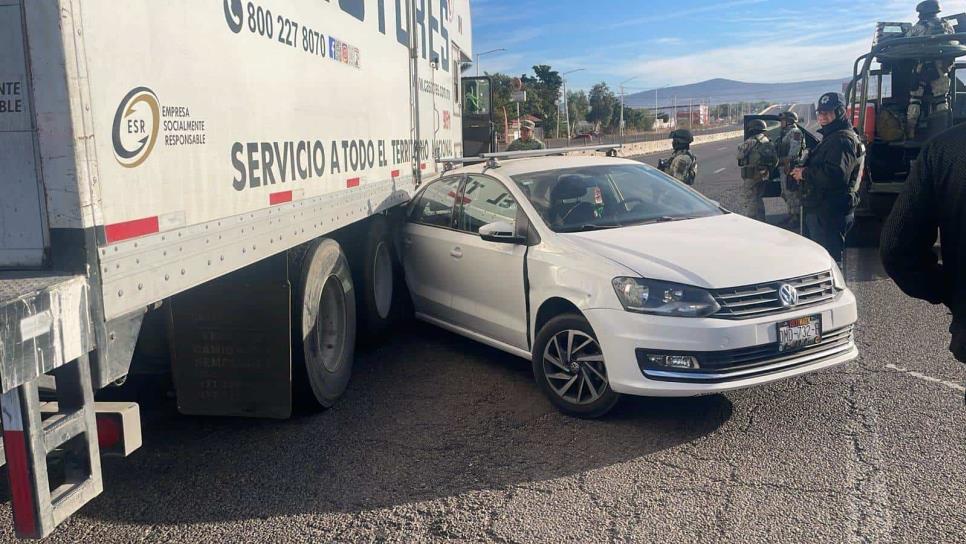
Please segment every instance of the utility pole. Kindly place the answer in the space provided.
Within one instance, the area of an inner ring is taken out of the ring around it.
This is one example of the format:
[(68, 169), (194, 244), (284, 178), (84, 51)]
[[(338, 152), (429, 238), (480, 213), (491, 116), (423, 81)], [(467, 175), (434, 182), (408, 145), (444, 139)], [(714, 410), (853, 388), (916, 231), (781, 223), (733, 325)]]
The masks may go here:
[(561, 74), (563, 85), (565, 114), (567, 125), (567, 140), (570, 141), (571, 131), (569, 112), (569, 99), (566, 79), (566, 75), (586, 70), (582, 68), (578, 68)]
[(693, 98), (689, 98), (689, 130), (693, 130)]

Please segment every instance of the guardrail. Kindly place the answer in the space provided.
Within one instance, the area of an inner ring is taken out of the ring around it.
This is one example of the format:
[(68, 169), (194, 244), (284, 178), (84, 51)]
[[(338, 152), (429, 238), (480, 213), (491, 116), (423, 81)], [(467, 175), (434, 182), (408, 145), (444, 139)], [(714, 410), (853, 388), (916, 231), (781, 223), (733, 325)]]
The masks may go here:
[[(588, 145), (613, 145), (630, 144), (646, 142), (654, 142), (669, 139), (670, 129), (661, 131), (632, 134), (627, 134), (622, 138), (618, 135), (604, 135), (590, 139), (574, 138), (568, 140), (564, 138), (550, 138), (543, 140), (548, 148), (561, 148)], [(700, 129), (695, 129), (691, 132), (696, 136), (726, 133), (741, 129), (741, 123)], [(505, 150), (508, 144), (498, 144), (499, 151)]]

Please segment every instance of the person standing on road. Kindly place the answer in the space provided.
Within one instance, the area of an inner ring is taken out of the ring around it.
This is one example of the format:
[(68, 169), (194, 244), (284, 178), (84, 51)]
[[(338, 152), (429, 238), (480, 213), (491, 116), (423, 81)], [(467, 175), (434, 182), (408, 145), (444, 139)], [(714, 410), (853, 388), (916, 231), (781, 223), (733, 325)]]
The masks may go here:
[(803, 199), (806, 229), (808, 237), (823, 246), (839, 265), (843, 263), (846, 237), (854, 222), (854, 211), (858, 203), (858, 191), (862, 173), (865, 148), (847, 117), (844, 96), (835, 92), (822, 95), (817, 108), (818, 121), (823, 127), (818, 131), (824, 136), (819, 145), (809, 153), (804, 166), (792, 170), (791, 176), (803, 185)]
[(767, 125), (763, 120), (752, 120), (748, 127), (748, 131), (751, 136), (738, 147), (737, 158), (743, 180), (741, 188), (741, 201), (744, 215), (763, 222), (767, 219), (763, 198), (765, 185), (771, 178), (772, 171), (778, 164), (778, 154), (775, 146), (766, 135)]
[[(921, 115), (923, 99), (928, 88), (930, 92), (930, 114), (947, 111), (949, 106), (950, 79), (949, 73), (954, 61), (943, 59), (920, 62), (914, 68), (914, 86), (910, 91), (910, 99), (907, 111), (907, 138), (915, 139)], [(907, 32), (906, 37), (920, 37), (953, 34), (954, 30), (949, 22), (938, 17), (941, 9), (938, 0), (925, 0), (916, 7), (920, 20)]]
[(694, 140), (693, 134), (688, 129), (679, 129), (669, 133), (672, 140), (673, 153), (669, 159), (660, 161), (659, 168), (666, 173), (688, 185), (693, 187), (697, 174), (697, 158), (690, 152), (690, 145)]
[(789, 220), (790, 226), (801, 233), (804, 231), (801, 219), (801, 212), (802, 202), (800, 185), (789, 175), (794, 168), (802, 165), (805, 158), (806, 144), (803, 129), (798, 126), (799, 116), (794, 112), (789, 110), (780, 115), (782, 129), (778, 145), (778, 151), (781, 169), (781, 194), (789, 209)]
[[(880, 252), (885, 269), (903, 291), (910, 296), (936, 304), (945, 304), (953, 314), (950, 350), (958, 361), (966, 363), (966, 156), (962, 151), (966, 146), (966, 125), (959, 125), (940, 134), (923, 148), (917, 160), (912, 163), (909, 176), (881, 233)], [(934, 248), (938, 239), (942, 239), (941, 250), (941, 262)]]
[(521, 137), (515, 140), (508, 146), (507, 151), (533, 151), (546, 149), (546, 145), (541, 141), (533, 136), (535, 128), (535, 122), (528, 120), (524, 120), (521, 124)]

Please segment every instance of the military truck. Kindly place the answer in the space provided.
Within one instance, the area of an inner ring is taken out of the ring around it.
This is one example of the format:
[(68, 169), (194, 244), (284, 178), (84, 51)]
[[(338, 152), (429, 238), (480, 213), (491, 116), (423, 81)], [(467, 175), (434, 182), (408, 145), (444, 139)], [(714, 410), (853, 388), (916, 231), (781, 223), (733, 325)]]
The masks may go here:
[[(859, 212), (883, 218), (887, 216), (909, 173), (911, 164), (928, 138), (966, 119), (966, 88), (956, 75), (966, 66), (956, 61), (966, 55), (966, 13), (945, 17), (954, 28), (955, 34), (919, 37), (907, 37), (913, 23), (901, 22), (878, 22), (870, 52), (856, 59), (851, 80), (846, 89), (846, 97), (853, 122), (865, 141), (868, 151), (862, 193), (862, 203)], [(912, 92), (919, 86), (918, 65), (940, 61), (950, 66), (949, 110), (924, 107), (913, 137), (909, 136), (907, 112)]]

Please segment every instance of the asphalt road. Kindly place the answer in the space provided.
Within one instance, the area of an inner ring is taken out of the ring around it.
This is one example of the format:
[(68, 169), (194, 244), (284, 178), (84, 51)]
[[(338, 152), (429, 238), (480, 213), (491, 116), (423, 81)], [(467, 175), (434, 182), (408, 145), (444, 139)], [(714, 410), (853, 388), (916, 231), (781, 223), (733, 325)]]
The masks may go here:
[[(434, 541), (559, 542), (965, 542), (966, 536), (966, 413), (963, 402), (966, 368), (946, 352), (948, 317), (942, 309), (906, 299), (882, 273), (871, 247), (875, 225), (861, 228), (849, 253), (848, 279), (860, 302), (860, 361), (843, 367), (755, 389), (692, 399), (626, 399), (608, 418), (594, 422), (560, 416), (538, 393), (526, 362), (425, 325), (411, 325), (383, 344), (367, 346), (357, 359), (356, 374), (344, 399), (328, 412), (276, 422), (178, 416), (169, 400), (144, 408), (144, 447), (128, 459), (105, 459), (105, 493), (63, 525), (49, 542), (309, 542)], [(696, 148), (703, 165), (696, 188), (727, 205), (738, 184), (733, 155), (736, 140)], [(11, 540), (9, 523), (4, 523), (3, 540)], [(8, 503), (0, 516), (10, 519)]]

